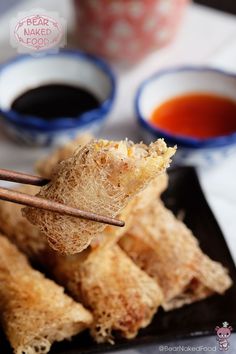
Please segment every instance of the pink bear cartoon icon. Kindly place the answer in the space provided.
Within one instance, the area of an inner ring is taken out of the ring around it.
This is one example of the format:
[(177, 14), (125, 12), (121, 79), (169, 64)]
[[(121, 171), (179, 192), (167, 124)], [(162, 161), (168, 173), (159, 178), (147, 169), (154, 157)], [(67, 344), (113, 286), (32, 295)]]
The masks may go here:
[(229, 348), (229, 344), (230, 346), (228, 339), (230, 336), (233, 329), (227, 322), (223, 322), (223, 326), (221, 327), (217, 326), (216, 325), (215, 330), (217, 334), (217, 339), (215, 340), (219, 341), (219, 350), (222, 351), (227, 351)]

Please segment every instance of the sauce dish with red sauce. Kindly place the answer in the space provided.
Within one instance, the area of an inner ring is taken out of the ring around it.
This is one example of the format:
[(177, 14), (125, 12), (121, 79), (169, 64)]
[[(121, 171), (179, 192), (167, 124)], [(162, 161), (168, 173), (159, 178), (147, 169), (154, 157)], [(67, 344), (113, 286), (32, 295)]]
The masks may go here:
[(162, 137), (170, 144), (177, 145), (178, 149), (175, 159), (175, 163), (187, 165), (206, 166), (212, 165), (236, 152), (236, 76), (211, 67), (179, 67), (163, 71), (156, 74), (142, 83), (137, 92), (135, 103), (137, 118), (142, 128), (142, 133), (145, 141), (150, 141)]

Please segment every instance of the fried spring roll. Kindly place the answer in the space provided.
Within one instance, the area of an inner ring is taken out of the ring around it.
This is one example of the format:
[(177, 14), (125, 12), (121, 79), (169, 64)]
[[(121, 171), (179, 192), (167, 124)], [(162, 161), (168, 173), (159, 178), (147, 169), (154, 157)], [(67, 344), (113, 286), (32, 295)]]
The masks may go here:
[(121, 336), (128, 339), (135, 337), (140, 329), (146, 327), (151, 321), (153, 316), (163, 301), (163, 296), (162, 291), (156, 282), (144, 272), (137, 267), (132, 261), (116, 244), (110, 247), (99, 247), (92, 249), (87, 249), (79, 254), (66, 256), (54, 253), (54, 257), (48, 264), (53, 275), (56, 280), (66, 287), (67, 291), (71, 294), (73, 298), (85, 304), (92, 312), (94, 319), (93, 325), (91, 327), (91, 334), (97, 343), (106, 342), (114, 342), (114, 335), (118, 333)]
[(166, 173), (162, 173), (148, 184), (148, 186), (134, 197), (130, 201), (126, 207), (122, 211), (118, 216), (120, 219), (125, 221), (125, 227), (119, 228), (112, 226), (107, 226), (104, 231), (100, 234), (98, 236), (91, 244), (92, 247), (98, 244), (102, 246), (108, 246), (117, 243), (122, 236), (127, 232), (135, 221), (135, 214), (145, 209), (152, 201), (156, 200), (167, 187), (168, 183), (168, 177)]
[(0, 321), (13, 349), (15, 354), (44, 354), (48, 352), (53, 342), (71, 338), (73, 335), (77, 334), (89, 326), (92, 321), (92, 315), (81, 305), (75, 302), (68, 296), (64, 292), (63, 288), (57, 285), (52, 281), (44, 277), (40, 272), (33, 270), (26, 260), (25, 256), (18, 251), (16, 247), (12, 244), (4, 237), (0, 235)]
[(132, 228), (122, 238), (119, 243), (120, 247), (124, 250), (139, 267), (156, 280), (163, 290), (164, 298), (163, 306), (165, 310), (171, 310), (204, 298), (214, 293), (222, 294), (231, 286), (232, 282), (225, 268), (219, 263), (212, 260), (201, 251), (197, 241), (190, 230), (169, 211), (164, 206), (160, 200), (155, 200), (146, 210), (136, 214)]
[[(103, 244), (93, 250), (88, 248), (79, 254), (67, 256), (59, 254), (51, 249), (47, 244), (45, 239), (38, 229), (38, 241), (42, 243), (42, 247), (39, 248), (35, 247), (36, 237), (31, 239), (29, 235), (35, 235), (29, 231), (27, 238), (22, 235), (22, 229), (28, 230), (28, 225), (32, 228), (37, 228), (30, 224), (27, 219), (22, 216), (20, 212), (21, 206), (14, 204), (1, 201), (0, 204), (0, 225), (3, 231), (7, 233), (7, 237), (19, 246), (21, 250), (27, 254), (31, 259), (40, 262), (47, 270), (57, 282), (64, 286), (74, 299), (86, 303), (93, 313), (94, 317), (94, 325), (91, 333), (96, 341), (112, 341), (112, 333), (118, 331), (123, 336), (128, 338), (135, 335), (139, 329), (147, 325), (151, 320), (154, 313), (162, 301), (162, 293), (156, 282), (143, 272), (122, 252), (118, 246), (113, 247), (111, 244)], [(106, 320), (107, 312), (103, 315), (103, 309), (108, 305), (110, 309), (109, 321)], [(99, 293), (95, 298), (89, 295), (91, 285), (91, 292), (97, 287)], [(23, 191), (33, 192), (38, 187), (33, 187), (26, 186)], [(108, 294), (111, 294), (111, 298), (107, 300)], [(16, 217), (9, 219), (10, 214)], [(11, 221), (8, 225), (5, 221)], [(17, 227), (21, 224), (21, 228)], [(109, 237), (113, 237), (111, 233)]]
[[(143, 208), (152, 200), (158, 196), (166, 189), (168, 182), (168, 177), (166, 173), (163, 173), (156, 178), (141, 192), (137, 194), (119, 214), (118, 218), (125, 221), (125, 227), (121, 228), (107, 226), (103, 232), (99, 234), (97, 238), (93, 240), (92, 245), (95, 245), (103, 243), (115, 244), (120, 237), (129, 229), (132, 222), (133, 215), (133, 211), (140, 207)], [(92, 140), (92, 135), (88, 134), (83, 134), (54, 151), (46, 157), (38, 161), (36, 165), (36, 171), (43, 177), (50, 179), (54, 169), (57, 165), (60, 162), (71, 157), (76, 150)], [(36, 194), (39, 190), (34, 187), (29, 190), (30, 194)], [(36, 234), (35, 228), (31, 226), (28, 229), (30, 232), (32, 228)], [(22, 192), (25, 192), (23, 187)]]
[(73, 140), (55, 150), (50, 154), (36, 163), (36, 170), (42, 177), (50, 179), (52, 174), (53, 170), (58, 163), (72, 156), (75, 151), (83, 146), (93, 139), (93, 136), (87, 133), (87, 134), (80, 135)]
[(69, 293), (77, 300), (85, 304), (92, 312), (94, 319), (93, 325), (91, 327), (91, 334), (97, 343), (105, 342), (114, 342), (114, 335), (118, 333), (121, 336), (129, 339), (135, 337), (140, 329), (146, 327), (151, 321), (153, 316), (163, 301), (163, 296), (162, 291), (156, 282), (144, 272), (138, 268), (126, 254), (122, 251), (118, 245), (114, 245), (110, 247), (99, 247), (92, 249), (87, 249), (79, 254), (66, 256), (55, 253), (55, 257), (50, 265), (50, 269), (53, 273), (54, 278), (66, 287)]
[(92, 329), (92, 334), (97, 342), (101, 342), (112, 341), (112, 332), (119, 332), (124, 338), (132, 338), (136, 336), (139, 329), (145, 327), (150, 323), (155, 312), (162, 302), (163, 297), (162, 292), (156, 282), (145, 273), (139, 269), (123, 251), (116, 245), (112, 247), (104, 248), (99, 247), (91, 251), (86, 260), (82, 263), (80, 271), (81, 283), (81, 295), (86, 305), (91, 309), (95, 319)]
[(163, 173), (159, 175), (148, 184), (145, 189), (144, 189), (133, 198), (128, 205), (129, 205), (131, 213), (135, 216), (135, 213), (145, 211), (148, 206), (154, 202), (155, 202), (158, 197), (164, 192), (168, 185), (168, 177), (167, 173)]
[[(168, 148), (162, 139), (148, 146), (127, 141), (116, 142), (103, 140), (94, 140), (83, 147), (70, 158), (61, 162), (54, 171), (50, 183), (42, 188), (38, 196), (42, 197), (85, 210), (113, 217), (117, 216), (133, 197), (147, 186), (158, 174), (163, 173), (169, 165), (171, 156), (175, 153), (175, 148)], [(106, 225), (100, 223), (33, 208), (24, 208), (24, 214), (32, 224), (37, 225), (46, 236), (51, 247), (59, 252), (72, 254), (80, 252), (87, 247), (95, 237), (105, 229)]]

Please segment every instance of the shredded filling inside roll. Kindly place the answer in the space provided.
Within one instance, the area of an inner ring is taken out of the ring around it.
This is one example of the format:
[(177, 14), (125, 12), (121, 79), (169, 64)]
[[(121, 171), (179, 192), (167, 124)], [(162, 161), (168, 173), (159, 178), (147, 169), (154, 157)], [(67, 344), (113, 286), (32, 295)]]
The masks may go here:
[[(141, 191), (154, 179), (160, 174), (164, 172), (169, 165), (171, 156), (175, 153), (175, 148), (168, 148), (163, 140), (160, 139), (148, 146), (142, 143), (136, 144), (127, 140), (118, 142), (103, 140), (93, 140), (74, 153), (72, 157), (61, 162), (54, 171), (49, 184), (41, 188), (38, 196), (59, 202), (68, 205), (107, 216), (114, 217), (121, 213), (131, 199)], [(105, 229), (105, 224), (32, 208), (24, 208), (24, 215), (45, 234), (51, 247), (60, 252), (70, 254), (80, 252), (87, 247), (95, 237)]]

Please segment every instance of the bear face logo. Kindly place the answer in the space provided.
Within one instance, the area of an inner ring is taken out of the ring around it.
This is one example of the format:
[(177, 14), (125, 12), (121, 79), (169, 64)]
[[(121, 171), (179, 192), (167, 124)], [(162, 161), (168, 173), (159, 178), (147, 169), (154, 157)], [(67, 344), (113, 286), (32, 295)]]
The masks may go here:
[(223, 322), (222, 325), (222, 327), (216, 326), (215, 329), (217, 337), (217, 341), (219, 342), (219, 347), (220, 351), (226, 351), (229, 349), (229, 345), (230, 345), (227, 339), (229, 338), (233, 329), (231, 326), (229, 326), (228, 322)]

